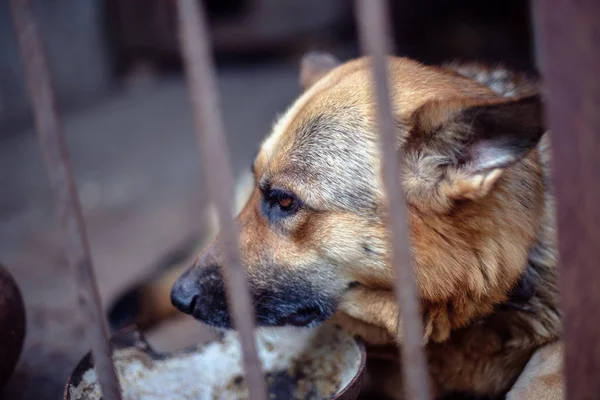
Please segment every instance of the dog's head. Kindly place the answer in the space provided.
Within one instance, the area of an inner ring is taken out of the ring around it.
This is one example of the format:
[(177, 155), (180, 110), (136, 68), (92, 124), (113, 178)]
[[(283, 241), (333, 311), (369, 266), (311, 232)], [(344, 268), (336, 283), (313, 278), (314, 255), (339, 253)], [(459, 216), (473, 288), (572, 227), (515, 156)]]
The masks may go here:
[[(302, 81), (305, 91), (275, 124), (272, 132), (263, 144), (253, 166), (255, 185), (249, 200), (239, 215), (241, 260), (246, 270), (257, 314), (257, 324), (267, 326), (286, 325), (311, 326), (331, 317), (341, 299), (355, 287), (380, 290), (394, 287), (386, 218), (398, 205), (387, 204), (380, 176), (380, 160), (375, 104), (368, 58), (340, 64), (329, 56), (312, 54), (304, 59)], [(396, 122), (398, 167), (409, 211), (411, 247), (419, 294), (424, 304), (441, 304), (456, 311), (482, 299), (502, 301), (525, 269), (528, 249), (534, 241), (542, 213), (543, 201), (542, 173), (535, 148), (544, 131), (540, 99), (536, 96), (502, 97), (487, 86), (450, 70), (424, 66), (407, 59), (389, 58), (389, 68), (393, 106)], [(222, 272), (223, 258), (218, 237), (172, 288), (172, 301), (178, 308), (211, 325), (231, 327)]]

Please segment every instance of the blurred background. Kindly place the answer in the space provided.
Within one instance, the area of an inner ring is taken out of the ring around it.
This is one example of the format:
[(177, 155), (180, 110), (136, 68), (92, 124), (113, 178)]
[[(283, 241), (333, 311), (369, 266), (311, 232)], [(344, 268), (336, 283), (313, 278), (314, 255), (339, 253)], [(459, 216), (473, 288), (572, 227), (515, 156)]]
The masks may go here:
[[(87, 224), (101, 296), (107, 305), (123, 289), (146, 272), (163, 255), (190, 236), (202, 233), (202, 209), (206, 202), (178, 46), (174, 0), (34, 0), (35, 9), (50, 62), (61, 114)], [(14, 276), (23, 292), (27, 314), (27, 337), (19, 365), (0, 399), (59, 399), (69, 373), (88, 348), (76, 316), (74, 289), (62, 248), (51, 195), (33, 126), (7, 0), (0, 2), (0, 260)], [(298, 60), (306, 50), (327, 50), (344, 60), (358, 55), (351, 0), (205, 0), (217, 63), (221, 101), (235, 173), (248, 169), (261, 140), (268, 132), (273, 120), (299, 93)], [(412, 57), (432, 65), (455, 60), (487, 62), (522, 70), (534, 70), (528, 2), (520, 0), (422, 0), (418, 2), (392, 1), (396, 54)], [(198, 326), (187, 319), (179, 325), (161, 327), (150, 335), (151, 342), (161, 351), (179, 347), (202, 336)]]

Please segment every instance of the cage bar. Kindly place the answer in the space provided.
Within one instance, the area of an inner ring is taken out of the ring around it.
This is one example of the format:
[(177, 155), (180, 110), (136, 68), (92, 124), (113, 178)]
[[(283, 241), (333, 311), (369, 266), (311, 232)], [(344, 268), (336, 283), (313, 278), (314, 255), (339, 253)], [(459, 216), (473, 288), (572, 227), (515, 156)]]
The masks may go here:
[(392, 248), (392, 260), (395, 270), (395, 288), (399, 311), (399, 327), (403, 333), (403, 341), (401, 350), (402, 368), (407, 399), (426, 400), (431, 399), (428, 373), (423, 350), (423, 339), (424, 335), (420, 307), (417, 295), (409, 243), (407, 211), (397, 167), (397, 143), (395, 133), (395, 124), (392, 112), (386, 59), (392, 48), (389, 20), (385, 0), (356, 0), (356, 11), (360, 42), (364, 52), (370, 56), (377, 109), (377, 123), (380, 134), (380, 144), (382, 159), (382, 176), (389, 205), (394, 205), (393, 212), (389, 212), (389, 224)]
[(571, 400), (597, 399), (600, 392), (600, 325), (593, 316), (597, 315), (600, 304), (600, 270), (598, 266), (600, 254), (600, 82), (598, 75), (600, 68), (600, 3), (596, 0), (583, 0), (575, 2), (556, 0), (533, 0), (538, 59), (545, 81), (548, 121), (551, 129), (553, 160), (553, 177), (557, 202), (558, 242), (562, 307), (564, 314), (565, 359), (564, 368), (567, 398)]
[(112, 350), (94, 272), (85, 225), (70, 163), (62, 126), (58, 115), (53, 85), (44, 50), (30, 0), (10, 0), (15, 30), (19, 49), (24, 66), (26, 81), (35, 120), (36, 128), (48, 175), (55, 199), (57, 213), (64, 235), (64, 244), (67, 258), (76, 284), (80, 318), (88, 341), (91, 347), (96, 372), (104, 400), (121, 400), (121, 393), (118, 379), (112, 360)]
[(216, 206), (221, 229), (225, 259), (224, 272), (228, 296), (228, 304), (233, 317), (234, 325), (239, 332), (242, 346), (243, 362), (251, 400), (266, 399), (267, 390), (260, 360), (257, 353), (254, 331), (254, 310), (244, 270), (241, 264), (238, 243), (238, 225), (231, 215), (234, 181), (225, 140), (225, 132), (221, 114), (214, 70), (212, 63), (204, 10), (197, 0), (178, 0), (178, 13), (181, 45), (189, 87), (196, 134), (209, 198)]

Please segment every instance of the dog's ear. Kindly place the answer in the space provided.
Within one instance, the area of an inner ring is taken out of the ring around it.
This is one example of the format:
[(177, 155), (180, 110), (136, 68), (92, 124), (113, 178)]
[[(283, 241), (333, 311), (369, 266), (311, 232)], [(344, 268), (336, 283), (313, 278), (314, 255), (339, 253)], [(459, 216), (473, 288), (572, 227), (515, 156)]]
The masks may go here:
[(546, 130), (542, 102), (539, 94), (518, 99), (472, 100), (434, 101), (426, 104), (417, 111), (414, 129), (418, 131), (417, 136), (428, 150), (443, 156), (445, 172), (439, 186), (440, 193), (454, 200), (476, 200), (486, 196), (506, 169), (526, 156), (538, 143)]
[(340, 64), (339, 60), (334, 56), (329, 53), (325, 52), (312, 51), (305, 54), (301, 59), (300, 72), (300, 84), (305, 91), (326, 74)]

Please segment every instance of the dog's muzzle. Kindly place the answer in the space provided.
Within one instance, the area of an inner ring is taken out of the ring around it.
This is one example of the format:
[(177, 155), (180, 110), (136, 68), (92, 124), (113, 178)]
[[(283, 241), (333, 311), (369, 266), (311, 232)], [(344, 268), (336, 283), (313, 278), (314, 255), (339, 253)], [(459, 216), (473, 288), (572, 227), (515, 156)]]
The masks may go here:
[[(315, 326), (329, 318), (335, 312), (335, 302), (322, 295), (310, 290), (309, 285), (300, 279), (287, 279), (287, 282), (274, 282), (259, 289), (250, 282), (250, 288), (256, 313), (256, 323), (260, 326), (284, 326), (289, 325), (303, 327)], [(200, 321), (213, 326), (223, 328), (232, 328), (232, 321), (228, 310), (224, 280), (218, 267), (201, 268), (199, 273), (193, 268), (180, 277), (174, 285), (171, 292), (171, 301), (176, 308)]]

